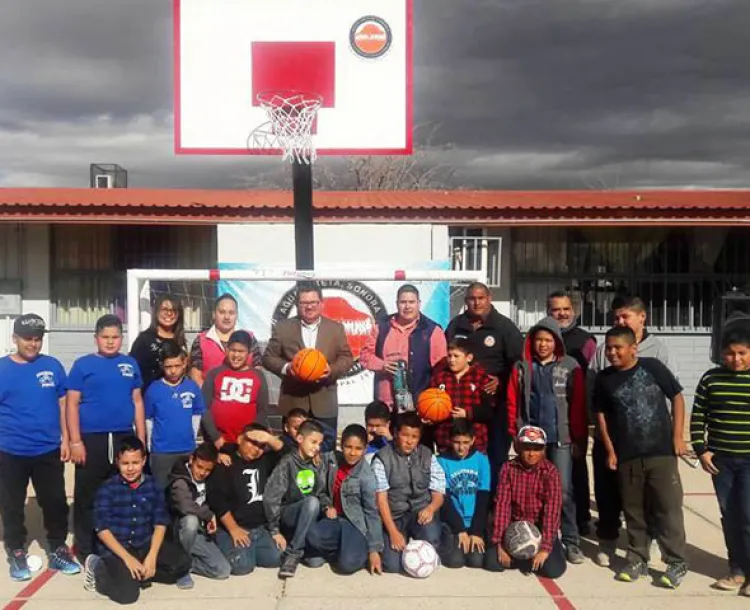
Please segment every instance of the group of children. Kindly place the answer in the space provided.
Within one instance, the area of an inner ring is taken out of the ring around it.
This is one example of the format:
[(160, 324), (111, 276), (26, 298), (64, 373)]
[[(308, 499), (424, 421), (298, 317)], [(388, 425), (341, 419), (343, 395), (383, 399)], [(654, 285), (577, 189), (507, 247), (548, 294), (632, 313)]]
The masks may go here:
[[(282, 438), (272, 433), (266, 423), (267, 393), (262, 373), (249, 366), (250, 338), (241, 330), (230, 336), (224, 366), (209, 373), (202, 388), (186, 377), (187, 354), (167, 340), (162, 347), (163, 374), (142, 394), (138, 363), (120, 352), (123, 326), (115, 316), (103, 316), (96, 325), (97, 353), (78, 359), (67, 377), (41, 354), (40, 318), (25, 338), (19, 329), (19, 360), (0, 359), (0, 425), (10, 421), (3, 409), (13, 363), (44, 363), (31, 368), (50, 405), (61, 401), (57, 421), (48, 415), (50, 427), (60, 431), (59, 456), (75, 463), (75, 555), (84, 565), (84, 585), (122, 603), (132, 603), (151, 581), (175, 583), (182, 588), (193, 587), (191, 573), (218, 580), (252, 572), (256, 566), (278, 568), (280, 578), (293, 577), (301, 561), (312, 568), (328, 562), (341, 572), (400, 572), (401, 554), (409, 539), (426, 540), (437, 548), (444, 566), (484, 568), (496, 572), (515, 566), (557, 579), (570, 563), (582, 563), (572, 489), (572, 458), (587, 450), (589, 419), (584, 372), (566, 353), (556, 323), (545, 319), (528, 332), (523, 360), (515, 364), (507, 386), (508, 431), (515, 440), (515, 457), (493, 474), (486, 452), (497, 402), (484, 391), (489, 376), (473, 361), (472, 343), (462, 338), (449, 343), (447, 361), (433, 372), (432, 385), (447, 390), (454, 404), (447, 422), (426, 422), (410, 411), (394, 417), (386, 404), (375, 401), (365, 410), (365, 425), (346, 426), (335, 451), (333, 434), (301, 409), (286, 414)], [(610, 365), (596, 375), (591, 406), (608, 470), (616, 474), (628, 535), (628, 557), (617, 578), (630, 583), (646, 573), (652, 538), (657, 540), (668, 568), (658, 582), (676, 588), (687, 573), (681, 487), (676, 458), (685, 453), (683, 387), (660, 360), (641, 356), (634, 332), (624, 325), (607, 331), (604, 352)], [(750, 334), (740, 327), (724, 336), (722, 366), (707, 372), (698, 387), (691, 428), (693, 445), (705, 470), (714, 478), (730, 560), (730, 574), (715, 585), (750, 595), (746, 577), (750, 572), (750, 508), (742, 487), (750, 453), (750, 410)], [(513, 559), (503, 545), (506, 528), (515, 520), (536, 523), (542, 536), (537, 554), (525, 563)], [(48, 491), (39, 495), (50, 539), (50, 566), (72, 574), (80, 570), (64, 545), (63, 525), (57, 524)], [(22, 541), (7, 549), (13, 578), (30, 578)], [(0, 426), (0, 469), (19, 470), (11, 444)], [(15, 496), (2, 502), (4, 523), (17, 508)], [(10, 491), (9, 476), (0, 476), (1, 493)], [(203, 427), (205, 442), (195, 447), (198, 427)]]

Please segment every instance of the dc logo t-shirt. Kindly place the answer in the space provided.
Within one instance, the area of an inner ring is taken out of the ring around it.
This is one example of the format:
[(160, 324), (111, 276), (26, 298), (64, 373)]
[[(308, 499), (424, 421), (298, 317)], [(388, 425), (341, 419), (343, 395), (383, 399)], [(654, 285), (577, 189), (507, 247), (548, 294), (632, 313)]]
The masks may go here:
[(60, 447), (61, 437), (59, 400), (65, 395), (66, 383), (65, 371), (59, 361), (47, 355), (40, 355), (35, 361), (19, 364), (10, 357), (0, 358), (0, 451), (21, 456), (36, 456), (56, 450)]
[(96, 354), (90, 354), (75, 361), (68, 379), (68, 389), (82, 393), (79, 407), (81, 433), (98, 433), (123, 432), (132, 430), (134, 414), (133, 390), (142, 388), (142, 380), (139, 367), (134, 359), (124, 354), (118, 354), (112, 357), (107, 357)]

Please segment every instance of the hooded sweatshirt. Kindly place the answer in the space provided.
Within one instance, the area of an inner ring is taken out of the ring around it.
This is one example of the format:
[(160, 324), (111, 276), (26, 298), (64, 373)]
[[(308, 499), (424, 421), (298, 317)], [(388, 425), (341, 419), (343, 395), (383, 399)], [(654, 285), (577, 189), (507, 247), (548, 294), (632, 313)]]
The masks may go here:
[[(642, 338), (638, 345), (637, 353), (638, 357), (648, 357), (657, 359), (666, 365), (675, 377), (679, 378), (676, 364), (670, 357), (669, 351), (664, 343), (645, 329), (644, 329)], [(597, 349), (596, 353), (589, 366), (596, 373), (601, 371), (610, 366), (605, 354), (606, 344), (604, 341)]]
[(332, 504), (325, 494), (326, 481), (324, 463), (322, 459), (317, 466), (313, 460), (301, 458), (298, 451), (284, 456), (274, 470), (266, 485), (263, 500), (263, 504), (268, 523), (268, 528), (272, 535), (278, 534), (282, 507), (290, 505), (302, 500), (309, 496), (317, 497), (320, 501), (322, 511)]
[[(508, 385), (508, 412), (509, 432), (514, 437), (521, 426), (531, 424), (543, 427), (549, 443), (566, 444), (585, 440), (588, 434), (586, 406), (586, 390), (584, 373), (574, 358), (567, 356), (559, 327), (553, 318), (547, 317), (530, 329), (525, 340), (523, 359), (514, 366)], [(551, 333), (555, 340), (554, 360), (544, 364), (538, 361), (534, 352), (533, 339), (536, 332), (542, 330)]]
[(188, 464), (178, 459), (168, 476), (168, 487), (167, 485), (170, 512), (179, 518), (190, 515), (196, 516), (203, 522), (210, 521), (214, 515), (206, 500), (207, 495), (206, 480), (199, 484), (192, 478)]

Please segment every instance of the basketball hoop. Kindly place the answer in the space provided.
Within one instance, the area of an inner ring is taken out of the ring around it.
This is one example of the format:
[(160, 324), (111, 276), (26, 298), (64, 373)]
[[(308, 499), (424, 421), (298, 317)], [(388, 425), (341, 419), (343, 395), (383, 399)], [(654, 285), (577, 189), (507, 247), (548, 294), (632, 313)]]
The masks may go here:
[(258, 102), (265, 111), (269, 120), (253, 130), (247, 138), (247, 147), (254, 149), (281, 149), (283, 153), (282, 160), (310, 164), (316, 160), (316, 153), (312, 140), (312, 130), (317, 113), (322, 104), (322, 97), (318, 94), (295, 91), (268, 91), (257, 94)]

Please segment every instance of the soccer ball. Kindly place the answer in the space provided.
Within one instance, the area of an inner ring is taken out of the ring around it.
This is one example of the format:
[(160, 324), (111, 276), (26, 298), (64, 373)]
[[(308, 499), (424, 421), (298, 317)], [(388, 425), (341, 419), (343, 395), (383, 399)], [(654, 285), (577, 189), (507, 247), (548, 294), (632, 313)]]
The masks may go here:
[(440, 564), (439, 556), (435, 548), (428, 542), (420, 540), (411, 540), (402, 552), (402, 564), (405, 571), (411, 576), (417, 578), (426, 578), (433, 574)]
[(511, 557), (521, 560), (526, 560), (531, 559), (538, 553), (541, 542), (541, 534), (538, 528), (533, 523), (526, 521), (517, 521), (511, 523), (506, 530), (503, 539), (503, 546)]

